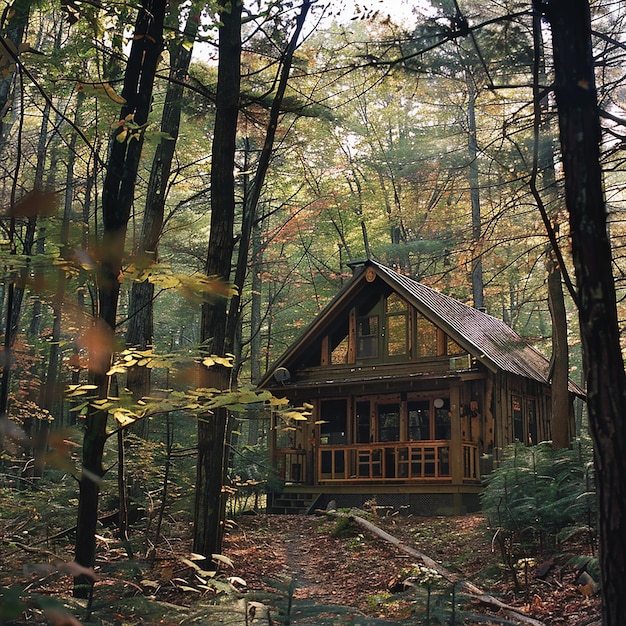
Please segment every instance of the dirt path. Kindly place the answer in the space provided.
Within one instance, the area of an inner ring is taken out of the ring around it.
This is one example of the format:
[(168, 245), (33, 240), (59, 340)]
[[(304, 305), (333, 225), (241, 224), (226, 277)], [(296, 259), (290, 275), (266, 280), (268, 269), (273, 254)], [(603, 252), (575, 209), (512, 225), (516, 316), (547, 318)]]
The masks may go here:
[[(235, 574), (246, 580), (249, 593), (279, 594), (283, 601), (280, 609), (285, 611), (291, 583), (291, 624), (335, 624), (343, 620), (361, 624), (397, 624), (417, 617), (421, 611), (412, 599), (400, 593), (392, 583), (404, 577), (398, 575), (415, 567), (412, 559), (394, 547), (353, 528), (337, 537), (337, 521), (327, 517), (260, 515), (240, 518), (237, 526), (226, 537), (224, 553), (234, 561)], [(578, 626), (589, 622), (590, 617), (599, 612), (599, 599), (584, 600), (573, 583), (575, 576), (565, 565), (558, 567), (546, 580), (532, 580), (529, 588), (516, 596), (509, 580), (500, 567), (498, 555), (492, 554), (490, 538), (480, 514), (456, 518), (379, 518), (376, 523), (393, 535), (510, 604), (518, 607), (550, 626)], [(463, 611), (483, 615), (480, 624), (510, 623), (505, 615), (494, 616), (494, 622), (484, 620), (494, 613), (487, 607), (464, 600)], [(328, 606), (328, 622), (319, 615), (322, 606)]]
[(406, 557), (387, 547), (372, 545), (359, 535), (349, 538), (331, 536), (336, 523), (328, 518), (310, 516), (258, 516), (245, 519), (245, 527), (228, 535), (226, 554), (235, 561), (235, 569), (246, 571), (248, 587), (259, 588), (271, 588), (276, 580), (293, 581), (295, 598), (308, 598), (324, 602), (361, 607), (369, 594), (375, 595), (385, 590), (389, 581), (407, 562)]

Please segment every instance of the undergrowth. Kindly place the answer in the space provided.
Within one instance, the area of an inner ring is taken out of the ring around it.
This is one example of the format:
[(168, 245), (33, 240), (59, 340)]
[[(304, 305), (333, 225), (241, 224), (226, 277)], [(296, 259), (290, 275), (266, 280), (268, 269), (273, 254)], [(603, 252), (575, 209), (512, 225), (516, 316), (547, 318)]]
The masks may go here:
[(520, 443), (509, 446), (499, 467), (486, 478), (484, 491), (481, 498), (482, 508), (494, 533), (493, 544), (499, 548), (503, 560), (517, 587), (521, 586), (525, 564), (528, 558), (545, 552), (558, 553), (566, 541), (576, 539), (585, 552), (594, 557), (596, 552), (596, 516), (592, 453), (590, 439), (578, 439), (571, 449), (553, 450), (547, 441), (528, 448)]

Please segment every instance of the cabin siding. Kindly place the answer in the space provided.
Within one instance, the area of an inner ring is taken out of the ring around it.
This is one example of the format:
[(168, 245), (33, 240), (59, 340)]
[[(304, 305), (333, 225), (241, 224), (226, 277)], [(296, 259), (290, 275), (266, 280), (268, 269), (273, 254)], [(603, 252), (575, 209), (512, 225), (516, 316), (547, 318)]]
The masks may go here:
[[(281, 478), (292, 490), (304, 485), (320, 489), (319, 493), (341, 495), (345, 502), (355, 488), (365, 487), (379, 499), (387, 490), (402, 485), (412, 494), (427, 494), (436, 483), (439, 492), (453, 494), (447, 505), (435, 510), (472, 511), (482, 476), (499, 463), (503, 447), (515, 440), (514, 408), (534, 403), (537, 433), (542, 436), (547, 432), (549, 412), (549, 387), (506, 373), (492, 373), (477, 365), (469, 372), (447, 372), (448, 376), (422, 379), (399, 379), (388, 375), (381, 367), (375, 380), (343, 380), (338, 384), (328, 380), (319, 385), (316, 376), (307, 376), (307, 387), (302, 379), (290, 398), (294, 404), (308, 403), (313, 407), (308, 421), (295, 422), (285, 444), (277, 445), (275, 436), (280, 426), (274, 423), (271, 451), (272, 460)], [(437, 440), (435, 432), (435, 416), (429, 413), (430, 440), (412, 440), (409, 428), (409, 406), (425, 403), (432, 413), (434, 398), (445, 398), (450, 420), (449, 434), (445, 440)], [(387, 441), (378, 418), (381, 407), (396, 407), (398, 418), (393, 430), (393, 441)], [(358, 406), (368, 404), (368, 441), (362, 441), (357, 414)], [(458, 489), (464, 486), (473, 487), (465, 496)], [(414, 498), (412, 508), (415, 512), (419, 499)], [(523, 411), (522, 420), (528, 419)]]
[[(272, 423), (270, 457), (285, 485), (284, 491), (294, 494), (295, 502), (304, 488), (316, 503), (332, 497), (340, 506), (361, 505), (370, 498), (404, 504), (417, 513), (461, 512), (476, 509), (482, 478), (500, 461), (504, 447), (517, 439), (528, 445), (550, 437), (550, 388), (547, 378), (550, 363), (500, 320), (458, 302), (370, 260), (274, 366), (290, 376), (274, 381), (269, 371), (259, 386), (289, 399), (293, 406), (312, 405), (310, 418), (288, 424)], [(570, 382), (572, 394), (582, 392)]]

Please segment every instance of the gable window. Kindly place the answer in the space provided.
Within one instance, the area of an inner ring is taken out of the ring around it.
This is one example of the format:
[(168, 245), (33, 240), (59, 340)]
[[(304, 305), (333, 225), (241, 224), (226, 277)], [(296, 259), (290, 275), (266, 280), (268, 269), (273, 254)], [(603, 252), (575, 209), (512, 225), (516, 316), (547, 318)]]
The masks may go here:
[(344, 364), (348, 362), (348, 336), (344, 335), (342, 339), (335, 345), (333, 345), (331, 352), (331, 364), (336, 365), (340, 364)]
[(379, 319), (377, 315), (359, 317), (357, 321), (357, 357), (368, 358), (374, 358), (378, 356)]
[(408, 322), (408, 305), (401, 297), (393, 292), (386, 300), (386, 345), (387, 355), (392, 357), (397, 356), (407, 355), (409, 343)]
[(448, 336), (446, 336), (446, 354), (452, 356), (458, 356), (462, 355), (467, 354), (467, 350), (464, 350), (461, 346)]
[(422, 357), (437, 356), (439, 351), (438, 346), (438, 336), (437, 327), (427, 319), (421, 315), (417, 315), (417, 351), (418, 357)]

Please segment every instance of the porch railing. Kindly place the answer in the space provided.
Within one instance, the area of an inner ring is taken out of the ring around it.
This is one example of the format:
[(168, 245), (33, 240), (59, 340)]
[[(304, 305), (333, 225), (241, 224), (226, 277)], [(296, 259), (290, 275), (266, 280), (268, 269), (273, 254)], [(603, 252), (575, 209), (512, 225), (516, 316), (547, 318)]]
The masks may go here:
[[(436, 441), (375, 443), (367, 444), (351, 444), (321, 445), (316, 449), (315, 478), (318, 483), (337, 481), (352, 483), (422, 481), (449, 481), (451, 477), (450, 454), (450, 442), (446, 440)], [(279, 449), (275, 449), (275, 464), (279, 474), (286, 482), (297, 483), (312, 482), (312, 463), (307, 463), (307, 455), (303, 449)], [(477, 444), (463, 441), (462, 449), (463, 481), (474, 482), (480, 479), (478, 452)]]
[[(402, 442), (344, 445), (323, 445), (318, 448), (317, 457), (317, 478), (319, 482), (337, 481), (364, 482), (446, 480), (451, 479), (450, 454), (450, 441), (428, 441), (426, 442)], [(463, 480), (479, 480), (478, 449), (477, 444), (463, 443)]]

